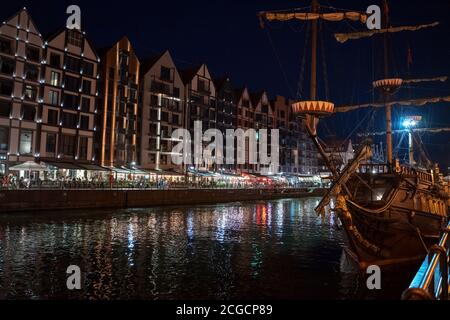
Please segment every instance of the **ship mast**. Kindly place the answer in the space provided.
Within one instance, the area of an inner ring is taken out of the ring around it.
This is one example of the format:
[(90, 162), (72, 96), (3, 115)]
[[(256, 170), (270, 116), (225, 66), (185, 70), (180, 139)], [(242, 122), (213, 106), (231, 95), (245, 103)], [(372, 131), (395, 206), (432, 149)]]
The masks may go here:
[[(387, 104), (385, 106), (386, 128), (386, 136), (387, 160), (388, 168), (392, 168), (393, 158), (392, 133), (392, 109), (391, 105)], [(389, 48), (388, 35), (386, 32), (384, 35), (384, 76), (386, 80), (389, 76)], [(386, 30), (389, 26), (389, 18), (388, 5), (387, 0), (383, 0), (384, 8), (384, 17), (383, 26)], [(384, 100), (386, 103), (387, 95), (384, 91)]]
[[(311, 66), (310, 95), (310, 99), (313, 101), (317, 99), (317, 40), (318, 24), (318, 20), (314, 20), (310, 23), (312, 23), (312, 27), (311, 48)], [(319, 13), (319, 7), (318, 0), (312, 0), (311, 13)]]

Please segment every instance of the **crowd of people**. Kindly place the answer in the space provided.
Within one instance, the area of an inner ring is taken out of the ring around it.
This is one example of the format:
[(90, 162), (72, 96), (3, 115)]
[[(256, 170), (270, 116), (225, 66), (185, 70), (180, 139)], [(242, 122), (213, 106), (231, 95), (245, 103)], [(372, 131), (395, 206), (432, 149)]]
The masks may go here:
[(153, 189), (162, 190), (166, 189), (187, 188), (231, 189), (256, 188), (268, 189), (283, 188), (308, 188), (317, 186), (310, 183), (291, 183), (276, 181), (265, 179), (266, 180), (215, 179), (190, 176), (191, 177), (179, 176), (174, 178), (161, 176), (155, 179), (147, 179), (142, 176), (137, 177), (133, 176), (126, 176), (119, 178), (111, 173), (106, 176), (78, 177), (59, 176), (52, 179), (42, 179), (37, 175), (30, 178), (19, 177), (15, 175), (11, 174), (0, 177), (0, 188), (16, 190), (19, 189)]

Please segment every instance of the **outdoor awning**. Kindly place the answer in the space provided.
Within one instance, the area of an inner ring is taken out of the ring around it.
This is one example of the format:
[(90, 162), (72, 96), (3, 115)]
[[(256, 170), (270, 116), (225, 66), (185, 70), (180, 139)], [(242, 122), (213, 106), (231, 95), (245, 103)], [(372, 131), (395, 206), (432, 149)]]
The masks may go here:
[(137, 169), (139, 168), (133, 168), (135, 169), (130, 169), (131, 173), (134, 174), (147, 175), (151, 174), (148, 172), (143, 170)]
[(55, 167), (59, 169), (63, 169), (78, 170), (85, 170), (85, 169), (79, 166), (72, 163), (66, 162), (47, 162), (49, 161), (45, 162), (45, 163), (51, 166)]
[(108, 169), (94, 164), (76, 164), (80, 167), (85, 170), (94, 171), (109, 171)]
[(130, 173), (131, 171), (127, 169), (114, 167), (106, 167), (107, 169), (117, 173), (126, 174)]
[(48, 167), (46, 165), (37, 163), (33, 161), (26, 161), (26, 162), (13, 166), (10, 167), (9, 170), (14, 171), (47, 171), (48, 169)]

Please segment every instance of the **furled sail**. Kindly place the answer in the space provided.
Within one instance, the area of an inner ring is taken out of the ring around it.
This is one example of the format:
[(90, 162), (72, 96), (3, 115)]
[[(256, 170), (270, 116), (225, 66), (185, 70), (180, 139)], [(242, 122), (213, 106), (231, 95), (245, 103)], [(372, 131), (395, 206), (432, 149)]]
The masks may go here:
[(448, 80), (448, 77), (446, 76), (442, 76), (440, 77), (429, 78), (413, 79), (403, 79), (402, 82), (403, 84), (412, 83), (430, 82), (439, 81), (444, 82)]
[(278, 21), (299, 20), (306, 21), (322, 19), (322, 20), (331, 21), (335, 22), (344, 20), (359, 21), (362, 23), (366, 23), (367, 17), (366, 13), (354, 12), (343, 12), (323, 13), (301, 12), (260, 12), (259, 15), (262, 23), (262, 17), (269, 21)]
[(343, 43), (348, 40), (352, 40), (370, 37), (376, 34), (391, 33), (406, 31), (416, 31), (425, 28), (435, 27), (435, 26), (439, 25), (439, 22), (435, 22), (430, 24), (425, 24), (414, 26), (407, 26), (393, 27), (376, 30), (372, 30), (359, 32), (345, 33), (339, 33), (335, 34), (335, 37), (338, 42)]
[(384, 103), (385, 102), (375, 103), (371, 103), (349, 106), (340, 106), (334, 108), (334, 112), (338, 113), (339, 112), (347, 112), (363, 108), (370, 108), (368, 107), (377, 108), (381, 108), (387, 105), (396, 106), (396, 105), (403, 106), (423, 106), (428, 103), (450, 102), (450, 96), (446, 96), (444, 97), (437, 97), (417, 99), (405, 100), (391, 101)]
[[(450, 132), (450, 128), (415, 128), (411, 130), (415, 132), (420, 132), (437, 133)], [(381, 136), (386, 134), (386, 132), (384, 131), (378, 131), (380, 132), (362, 133), (358, 133), (357, 135), (358, 137), (375, 136)], [(411, 129), (403, 129), (399, 130), (393, 130), (392, 133), (396, 134), (408, 132)]]

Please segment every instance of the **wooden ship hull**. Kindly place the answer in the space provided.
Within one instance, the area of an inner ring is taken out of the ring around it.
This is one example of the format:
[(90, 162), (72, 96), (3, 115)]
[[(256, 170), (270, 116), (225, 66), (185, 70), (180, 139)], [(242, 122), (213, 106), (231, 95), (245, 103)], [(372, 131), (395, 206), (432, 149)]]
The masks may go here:
[(359, 175), (366, 184), (362, 184), (360, 180), (351, 178), (347, 183), (349, 189), (355, 196), (353, 201), (342, 195), (338, 196), (336, 211), (344, 228), (348, 241), (348, 247), (346, 251), (359, 265), (362, 270), (373, 264), (383, 266), (420, 261), (426, 256), (428, 248), (438, 242), (441, 232), (447, 221), (448, 213), (448, 194), (435, 189), (432, 174), (410, 170), (410, 172), (378, 174), (367, 173)]

